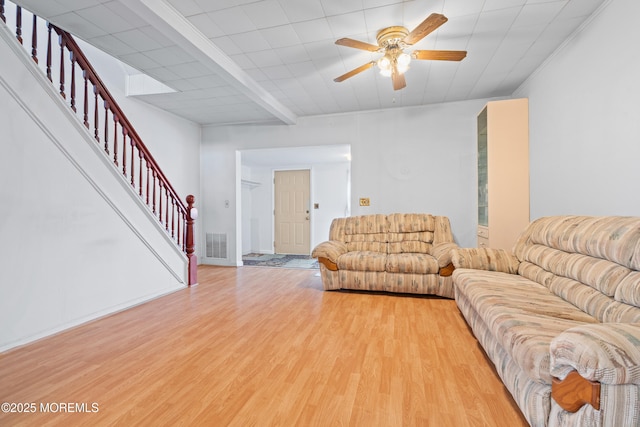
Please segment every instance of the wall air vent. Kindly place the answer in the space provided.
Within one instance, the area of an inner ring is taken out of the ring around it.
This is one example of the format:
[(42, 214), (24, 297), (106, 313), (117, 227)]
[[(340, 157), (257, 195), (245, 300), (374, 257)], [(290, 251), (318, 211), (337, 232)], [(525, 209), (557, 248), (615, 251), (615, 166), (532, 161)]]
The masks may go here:
[(207, 258), (222, 259), (227, 259), (227, 237), (226, 233), (206, 233), (206, 254), (205, 254)]

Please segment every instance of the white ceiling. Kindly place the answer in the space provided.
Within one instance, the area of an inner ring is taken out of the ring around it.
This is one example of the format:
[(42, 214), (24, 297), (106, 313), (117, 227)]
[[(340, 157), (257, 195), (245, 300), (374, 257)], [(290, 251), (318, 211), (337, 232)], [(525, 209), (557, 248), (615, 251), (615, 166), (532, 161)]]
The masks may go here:
[[(295, 123), (298, 117), (429, 104), (509, 95), (606, 0), (205, 0), (18, 0), (20, 5), (174, 89), (174, 93), (139, 95), (144, 101), (198, 123), (209, 125), (248, 123)], [(411, 48), (467, 50), (469, 55), (461, 62), (431, 61), (413, 61), (406, 75), (407, 87), (400, 91), (393, 91), (390, 79), (380, 76), (375, 67), (341, 83), (333, 82), (335, 77), (377, 58), (380, 54), (334, 45), (336, 38), (349, 37), (376, 45), (376, 31), (392, 25), (402, 25), (411, 30), (433, 12), (445, 14), (450, 20)]]

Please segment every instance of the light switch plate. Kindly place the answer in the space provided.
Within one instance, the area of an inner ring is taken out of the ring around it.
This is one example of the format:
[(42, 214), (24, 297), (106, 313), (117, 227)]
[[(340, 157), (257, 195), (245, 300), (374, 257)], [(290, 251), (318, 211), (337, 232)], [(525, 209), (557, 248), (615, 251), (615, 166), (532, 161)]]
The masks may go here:
[(370, 206), (370, 199), (368, 198), (360, 198), (359, 201), (360, 206)]

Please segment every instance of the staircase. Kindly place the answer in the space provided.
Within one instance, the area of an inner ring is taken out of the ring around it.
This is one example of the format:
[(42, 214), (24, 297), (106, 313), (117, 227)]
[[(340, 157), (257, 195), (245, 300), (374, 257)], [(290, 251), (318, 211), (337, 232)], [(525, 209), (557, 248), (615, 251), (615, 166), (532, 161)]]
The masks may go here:
[(0, 1), (0, 80), (0, 115), (0, 172), (1, 186), (0, 229), (5, 240), (0, 246), (0, 257), (5, 265), (0, 271), (0, 323), (14, 326), (0, 333), (0, 351), (147, 300), (179, 288), (197, 283), (197, 261), (194, 242), (194, 196), (182, 200), (71, 35), (13, 4)]

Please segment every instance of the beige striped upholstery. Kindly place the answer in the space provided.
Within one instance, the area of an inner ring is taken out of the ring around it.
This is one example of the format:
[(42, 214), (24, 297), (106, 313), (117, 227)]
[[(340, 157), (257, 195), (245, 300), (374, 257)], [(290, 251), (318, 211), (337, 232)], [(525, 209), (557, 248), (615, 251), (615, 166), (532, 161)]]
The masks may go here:
[[(512, 252), (494, 249), (453, 249), (452, 260), (456, 268), (453, 275), (456, 303), (531, 426), (635, 426), (640, 424), (640, 271), (640, 217), (618, 217), (556, 216), (542, 218), (531, 223), (516, 242)], [(602, 382), (600, 412), (587, 404), (574, 414), (564, 411), (551, 397), (551, 377), (563, 378), (575, 370), (586, 379)]]
[(312, 252), (312, 256), (329, 260), (337, 269), (332, 270), (321, 264), (321, 275), (325, 289), (350, 289), (427, 294), (432, 294), (453, 298), (453, 283), (451, 277), (440, 277), (440, 269), (449, 266), (451, 262), (450, 250), (457, 247), (453, 239), (449, 221), (447, 217), (418, 213), (397, 213), (388, 215), (377, 214), (335, 219), (330, 226), (329, 240), (318, 245)]

